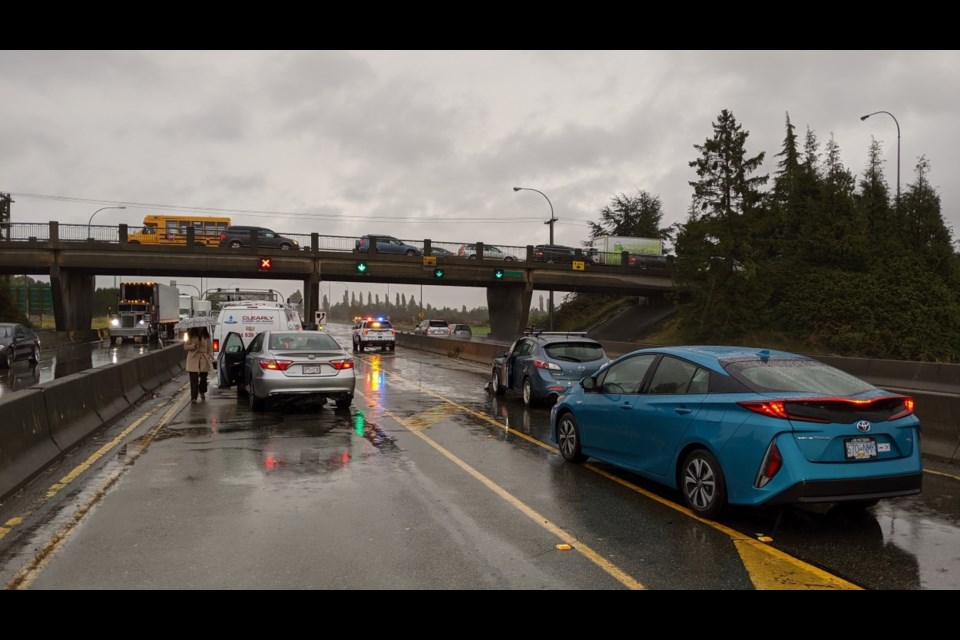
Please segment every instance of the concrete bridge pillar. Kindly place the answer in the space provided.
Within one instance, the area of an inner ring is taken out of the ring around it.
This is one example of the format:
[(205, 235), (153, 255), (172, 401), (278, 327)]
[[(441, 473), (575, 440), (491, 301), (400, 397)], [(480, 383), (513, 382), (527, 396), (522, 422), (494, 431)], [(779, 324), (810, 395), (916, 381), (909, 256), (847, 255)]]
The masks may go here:
[(526, 283), (501, 283), (487, 288), (487, 299), (491, 328), (490, 337), (497, 340), (514, 340), (528, 324), (530, 306), (533, 289), (529, 289)]
[(95, 288), (95, 276), (67, 269), (62, 269), (57, 265), (53, 265), (50, 271), (51, 290), (57, 331), (66, 331), (87, 330), (91, 329), (93, 303)]
[(313, 326), (315, 323), (315, 315), (319, 308), (320, 283), (319, 262), (316, 258), (313, 262), (313, 267), (311, 275), (303, 281), (303, 285), (304, 297), (303, 302), (304, 316), (303, 321), (305, 325)]

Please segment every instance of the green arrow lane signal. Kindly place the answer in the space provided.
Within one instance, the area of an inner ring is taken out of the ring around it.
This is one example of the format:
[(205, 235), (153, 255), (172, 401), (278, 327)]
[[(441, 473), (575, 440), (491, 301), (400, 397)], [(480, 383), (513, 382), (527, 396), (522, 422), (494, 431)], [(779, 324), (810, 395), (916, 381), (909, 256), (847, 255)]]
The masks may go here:
[(437, 278), (443, 278), (444, 274), (443, 268), (439, 268), (439, 267), (434, 269), (434, 277)]
[(494, 270), (494, 278), (498, 280), (503, 279), (504, 275), (504, 270), (501, 268), (499, 268)]
[(368, 271), (368, 266), (366, 262), (362, 261), (358, 261), (356, 264), (356, 269), (360, 274), (364, 274)]

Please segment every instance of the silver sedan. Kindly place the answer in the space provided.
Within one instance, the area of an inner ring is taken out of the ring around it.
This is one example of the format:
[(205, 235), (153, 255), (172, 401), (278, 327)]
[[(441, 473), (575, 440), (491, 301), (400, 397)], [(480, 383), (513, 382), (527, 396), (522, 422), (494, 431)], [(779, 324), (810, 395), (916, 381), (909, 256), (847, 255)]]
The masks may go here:
[(266, 331), (257, 335), (244, 350), (239, 333), (228, 334), (219, 353), (219, 374), (221, 386), (237, 385), (238, 397), (248, 397), (251, 410), (262, 410), (270, 399), (292, 396), (307, 396), (334, 400), (338, 409), (344, 409), (352, 404), (356, 381), (354, 361), (348, 352), (329, 334), (323, 331)]

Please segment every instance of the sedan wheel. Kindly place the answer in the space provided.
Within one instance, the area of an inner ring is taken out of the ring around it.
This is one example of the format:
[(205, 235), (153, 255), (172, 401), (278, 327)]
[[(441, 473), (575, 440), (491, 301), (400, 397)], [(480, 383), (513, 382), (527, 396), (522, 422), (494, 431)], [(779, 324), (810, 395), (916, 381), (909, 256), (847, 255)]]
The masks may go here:
[(37, 364), (40, 359), (40, 351), (39, 346), (35, 346), (29, 360), (30, 364)]
[(335, 402), (337, 409), (345, 409), (349, 408), (352, 403), (353, 397), (352, 395), (344, 397), (337, 398)]
[(249, 393), (249, 404), (251, 411), (259, 411), (263, 410), (264, 406), (264, 399), (258, 398), (255, 391), (255, 387), (253, 381), (251, 380), (250, 388)]
[(241, 248), (242, 244), (239, 240), (234, 240), (230, 242), (229, 247), (234, 249)]
[(15, 354), (13, 347), (9, 347), (5, 352), (3, 357), (4, 361), (4, 366), (9, 367), (13, 365)]
[(557, 437), (558, 447), (563, 458), (569, 462), (576, 463), (583, 463), (587, 458), (581, 451), (581, 443), (578, 425), (574, 416), (570, 413), (566, 413), (560, 419), (557, 428)]
[(698, 515), (708, 518), (714, 518), (722, 511), (726, 504), (726, 495), (725, 482), (722, 470), (718, 461), (710, 452), (703, 449), (697, 449), (688, 454), (683, 463), (681, 470), (681, 489), (685, 504)]

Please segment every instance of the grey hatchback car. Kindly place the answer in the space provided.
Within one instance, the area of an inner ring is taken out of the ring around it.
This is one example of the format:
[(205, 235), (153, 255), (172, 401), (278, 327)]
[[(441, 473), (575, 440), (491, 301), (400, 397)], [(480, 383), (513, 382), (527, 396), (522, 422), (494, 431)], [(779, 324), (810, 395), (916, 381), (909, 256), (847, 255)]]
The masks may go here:
[(238, 397), (247, 397), (252, 411), (263, 410), (268, 400), (294, 396), (333, 399), (339, 409), (348, 408), (352, 403), (356, 381), (353, 357), (329, 334), (322, 331), (265, 331), (254, 337), (245, 349), (240, 335), (232, 331), (227, 335), (219, 352), (218, 367), (222, 386), (237, 385)]
[(583, 377), (593, 375), (610, 360), (598, 341), (586, 337), (586, 332), (558, 332), (528, 331), (515, 341), (509, 351), (498, 353), (494, 361), (488, 389), (497, 395), (503, 395), (508, 390), (521, 391), (524, 403), (528, 406), (554, 401), (569, 390)]

